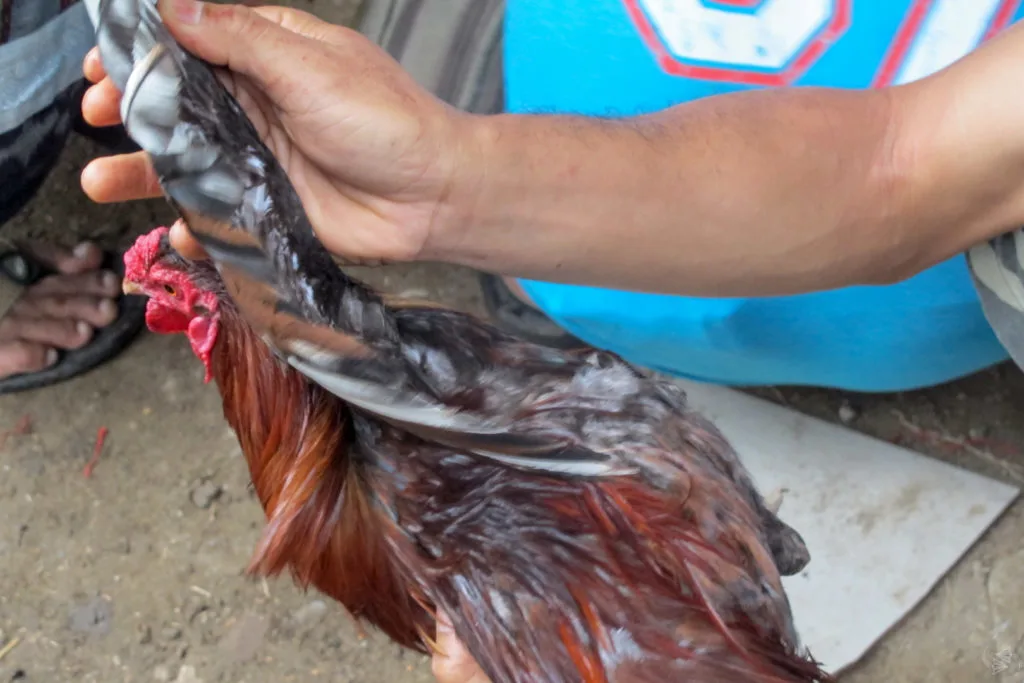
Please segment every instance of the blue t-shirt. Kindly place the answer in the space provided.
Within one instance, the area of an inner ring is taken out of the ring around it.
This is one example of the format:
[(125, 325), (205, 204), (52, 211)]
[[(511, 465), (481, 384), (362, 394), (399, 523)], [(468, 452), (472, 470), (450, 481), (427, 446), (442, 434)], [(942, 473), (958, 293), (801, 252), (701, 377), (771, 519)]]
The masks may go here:
[[(1021, 0), (508, 0), (505, 43), (507, 109), (516, 112), (550, 112), (613, 116), (650, 112), (694, 99), (743, 89), (793, 85), (865, 88), (912, 82), (952, 63), (1024, 14)], [(984, 317), (963, 257), (957, 257), (900, 284), (883, 287), (859, 287), (790, 297), (711, 299), (654, 295), (527, 281), (522, 286), (547, 314), (582, 339), (617, 352), (635, 362), (678, 375), (727, 384), (803, 384), (871, 391), (902, 390), (944, 382), (1007, 359)]]

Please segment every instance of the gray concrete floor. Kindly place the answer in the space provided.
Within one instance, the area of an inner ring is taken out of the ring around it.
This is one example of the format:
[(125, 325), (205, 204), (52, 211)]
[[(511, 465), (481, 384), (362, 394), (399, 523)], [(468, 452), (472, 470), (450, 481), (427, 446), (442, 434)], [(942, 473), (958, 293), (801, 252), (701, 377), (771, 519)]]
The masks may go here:
[[(146, 335), (121, 358), (97, 371), (60, 386), (0, 400), (0, 431), (11, 428), (24, 414), (32, 417), (32, 433), (8, 438), (0, 448), (0, 643), (17, 642), (0, 660), (0, 681), (151, 681), (259, 683), (318, 680), (401, 683), (431, 680), (426, 659), (402, 652), (373, 633), (362, 637), (329, 601), (296, 590), (287, 577), (264, 584), (241, 576), (259, 533), (263, 515), (247, 490), (247, 476), (233, 436), (223, 422), (216, 390), (201, 383), (201, 370), (182, 339)], [(1024, 504), (1018, 502), (926, 600), (843, 680), (852, 683), (1024, 681), (1024, 659), (997, 674), (989, 664), (993, 653), (1020, 645), (1024, 634), (1024, 563), (1019, 541), (1024, 530)], [(853, 428), (1015, 484), (1024, 483), (1024, 374), (1008, 365), (932, 390), (883, 396), (812, 390), (761, 390), (756, 393), (834, 422), (842, 414)], [(40, 195), (3, 236), (43, 235), (69, 243), (88, 235), (109, 244), (123, 243), (171, 216), (161, 201), (96, 207), (80, 193), (76, 174), (96, 152), (88, 143), (75, 139)], [(447, 304), (479, 311), (479, 294), (472, 274), (456, 268), (418, 266), (384, 269), (367, 278), (390, 291), (420, 290)], [(104, 452), (91, 479), (81, 476), (99, 427), (110, 429)], [(348, 2), (293, 2), (337, 21), (351, 17)]]

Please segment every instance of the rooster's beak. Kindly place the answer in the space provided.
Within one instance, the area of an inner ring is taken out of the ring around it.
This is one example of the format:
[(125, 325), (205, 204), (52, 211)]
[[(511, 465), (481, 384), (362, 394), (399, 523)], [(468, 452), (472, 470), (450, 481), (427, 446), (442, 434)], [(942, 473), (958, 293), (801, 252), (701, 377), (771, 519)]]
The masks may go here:
[(123, 280), (122, 287), (124, 294), (129, 295), (139, 295), (143, 294), (143, 290), (137, 283), (127, 280)]

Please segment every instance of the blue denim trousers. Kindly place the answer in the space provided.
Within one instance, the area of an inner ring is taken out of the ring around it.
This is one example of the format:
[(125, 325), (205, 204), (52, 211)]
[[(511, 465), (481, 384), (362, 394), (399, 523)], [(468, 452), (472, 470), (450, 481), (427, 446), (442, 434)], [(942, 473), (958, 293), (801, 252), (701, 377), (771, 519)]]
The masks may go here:
[(30, 200), (57, 160), (76, 121), (85, 84), (82, 74), (82, 60), (94, 43), (93, 31), (84, 7), (76, 0), (0, 0), (0, 227)]

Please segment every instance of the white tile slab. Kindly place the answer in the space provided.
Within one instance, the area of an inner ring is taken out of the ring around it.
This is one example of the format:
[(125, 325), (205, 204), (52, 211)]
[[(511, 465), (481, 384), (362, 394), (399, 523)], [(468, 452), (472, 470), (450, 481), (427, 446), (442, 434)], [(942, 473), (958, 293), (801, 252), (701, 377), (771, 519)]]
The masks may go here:
[(694, 407), (716, 423), (733, 444), (766, 496), (779, 488), (787, 489), (779, 515), (806, 539), (813, 559), (804, 574), (785, 579), (801, 638), (830, 673), (836, 673), (860, 659), (883, 635), (915, 607), (1020, 493), (1018, 489), (897, 446), (730, 389), (681, 381)]

